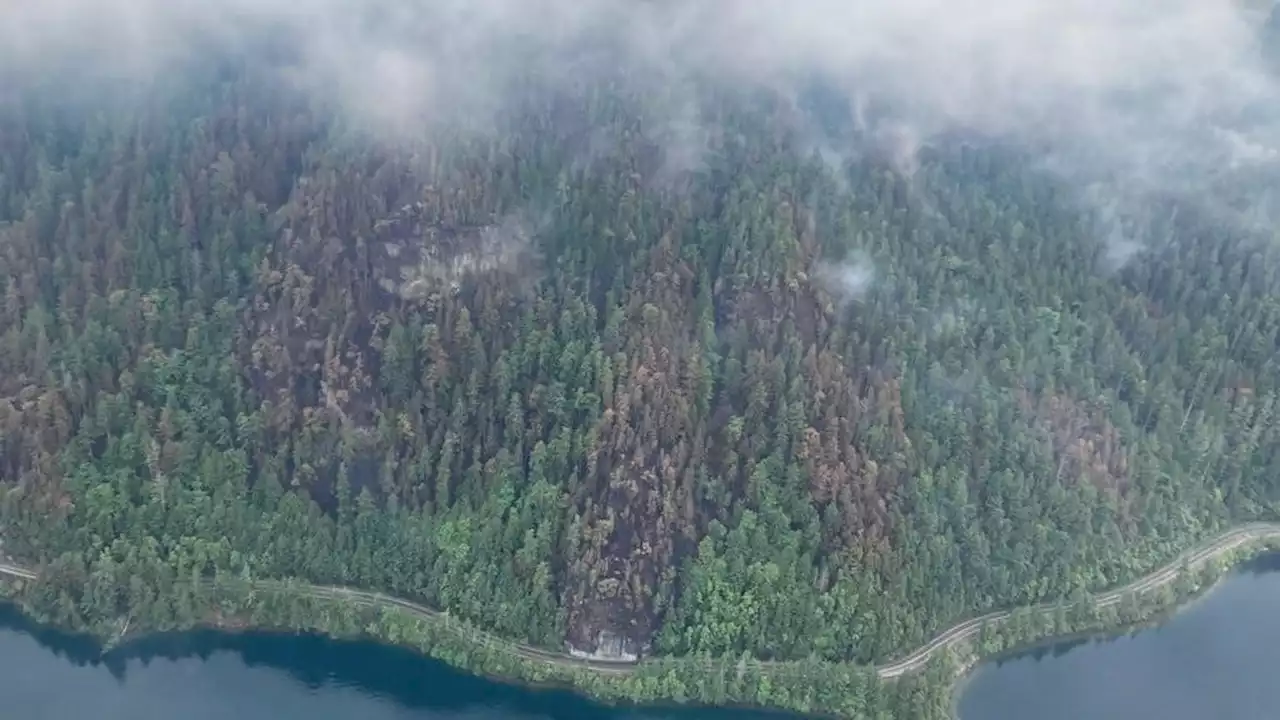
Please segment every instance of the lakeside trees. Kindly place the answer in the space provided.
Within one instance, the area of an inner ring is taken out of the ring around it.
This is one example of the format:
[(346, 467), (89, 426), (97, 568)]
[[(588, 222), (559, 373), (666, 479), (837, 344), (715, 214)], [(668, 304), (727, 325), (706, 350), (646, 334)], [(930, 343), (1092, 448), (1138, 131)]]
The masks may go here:
[(1068, 598), (1132, 578), (1231, 520), (1271, 515), (1277, 498), (1277, 397), (1280, 270), (1272, 237), (1198, 213), (1194, 203), (1175, 199), (1140, 229), (1149, 252), (1112, 271), (1098, 217), (1025, 156), (1002, 147), (949, 141), (923, 150), (910, 177), (873, 152), (832, 172), (779, 102), (729, 93), (708, 93), (703, 114), (719, 127), (699, 166), (668, 175), (659, 134), (643, 122), (653, 96), (589, 84), (570, 95), (528, 95), (492, 136), (432, 143), (407, 153), (354, 134), (253, 68), (181, 67), (170, 84), (93, 108), (31, 83), (0, 103), (0, 520), (6, 551), (42, 565), (42, 591), (70, 622), (101, 623), (178, 602), (199, 604), (190, 579), (214, 573), (362, 586), (414, 598), (517, 641), (592, 649), (605, 631), (657, 655), (874, 662), (911, 648), (958, 619), (990, 609)]

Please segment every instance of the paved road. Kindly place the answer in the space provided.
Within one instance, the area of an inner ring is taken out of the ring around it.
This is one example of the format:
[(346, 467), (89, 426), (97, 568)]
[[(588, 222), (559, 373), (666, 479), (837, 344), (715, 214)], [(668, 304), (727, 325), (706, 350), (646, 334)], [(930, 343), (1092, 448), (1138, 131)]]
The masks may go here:
[[(334, 599), (370, 607), (397, 607), (411, 615), (427, 619), (448, 617), (448, 614), (399, 598), (383, 594), (343, 587), (285, 583), (276, 581), (256, 581), (252, 583), (254, 589), (271, 590), (290, 589), (313, 597)], [(500, 646), (505, 650), (527, 659), (573, 667), (580, 667), (607, 674), (630, 674), (638, 663), (628, 660), (586, 659), (514, 642), (477, 630), (472, 626), (459, 623), (459, 630), (465, 632), (474, 640)]]
[[(1255, 523), (1235, 528), (1181, 555), (1177, 559), (1128, 585), (1093, 596), (1095, 607), (1104, 608), (1120, 603), (1128, 594), (1145, 592), (1172, 583), (1184, 568), (1195, 568), (1247, 543), (1280, 537), (1280, 523)], [(289, 590), (317, 598), (328, 598), (371, 607), (396, 607), (421, 618), (439, 618), (448, 616), (425, 606), (384, 594), (342, 587), (312, 585), (277, 581), (252, 581), (252, 588), (259, 590)], [(922, 669), (935, 654), (976, 635), (985, 624), (1010, 618), (1014, 611), (997, 611), (957, 624), (900, 660), (876, 667), (879, 678), (890, 679)], [(569, 667), (578, 667), (605, 674), (625, 675), (634, 672), (637, 662), (622, 660), (590, 660), (507, 641), (460, 624), (459, 628), (477, 640), (498, 645), (524, 658)], [(12, 564), (0, 562), (0, 574), (31, 580), (38, 578), (33, 570)], [(1029, 608), (1031, 612), (1051, 613), (1056, 611), (1057, 603), (1045, 603)], [(757, 666), (765, 668), (778, 663), (761, 662)]]
[(0, 563), (0, 574), (16, 577), (28, 580), (33, 580), (37, 578), (36, 573), (32, 571), (12, 564)]
[[(1104, 608), (1118, 604), (1129, 594), (1146, 592), (1170, 583), (1178, 577), (1184, 567), (1195, 568), (1244, 544), (1271, 538), (1280, 538), (1280, 523), (1256, 523), (1235, 528), (1181, 555), (1177, 559), (1128, 585), (1094, 596), (1095, 607)], [(937, 652), (976, 635), (984, 624), (1007, 619), (1014, 611), (997, 611), (963, 622), (948, 629), (926, 644), (900, 660), (877, 668), (880, 678), (894, 678), (923, 668)], [(1031, 612), (1051, 613), (1056, 611), (1057, 603), (1045, 603), (1030, 607)]]

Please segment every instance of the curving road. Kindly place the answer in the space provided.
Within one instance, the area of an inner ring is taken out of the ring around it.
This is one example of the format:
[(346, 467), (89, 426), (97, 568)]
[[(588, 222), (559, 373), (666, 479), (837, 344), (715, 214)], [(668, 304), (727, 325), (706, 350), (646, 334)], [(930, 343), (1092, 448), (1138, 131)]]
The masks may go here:
[[(1253, 523), (1230, 530), (1181, 555), (1175, 560), (1128, 585), (1095, 595), (1093, 599), (1096, 608), (1105, 608), (1117, 604), (1130, 594), (1146, 592), (1171, 583), (1186, 569), (1194, 568), (1246, 544), (1280, 537), (1280, 523)], [(222, 582), (245, 582), (255, 589), (299, 592), (314, 598), (331, 599), (369, 607), (394, 607), (424, 619), (448, 618), (449, 615), (410, 601), (379, 593), (348, 588), (276, 581), (227, 581)], [(984, 625), (1010, 618), (1015, 611), (997, 611), (962, 622), (946, 630), (924, 645), (897, 661), (876, 667), (877, 675), (883, 679), (891, 679), (923, 669), (935, 654), (977, 635)], [(498, 645), (522, 658), (568, 667), (577, 667), (604, 674), (624, 675), (634, 672), (638, 662), (626, 660), (588, 659), (511, 642), (461, 624), (459, 628), (484, 643)], [(0, 574), (28, 580), (38, 579), (36, 571), (13, 564), (0, 562)], [(1051, 613), (1056, 611), (1058, 603), (1044, 603), (1028, 608), (1033, 613)], [(755, 664), (762, 668), (781, 663), (761, 662)]]
[[(1236, 528), (1184, 553), (1170, 563), (1127, 585), (1094, 596), (1094, 606), (1100, 609), (1119, 604), (1127, 595), (1146, 592), (1168, 584), (1175, 580), (1184, 568), (1194, 568), (1246, 544), (1272, 538), (1280, 538), (1280, 523), (1255, 523)], [(1010, 618), (1014, 610), (993, 612), (958, 624), (945, 631), (901, 660), (877, 667), (877, 674), (882, 678), (894, 678), (923, 668), (935, 653), (977, 635), (985, 624)], [(1031, 613), (1053, 613), (1059, 603), (1053, 602), (1030, 606)]]
[[(320, 586), (297, 583), (293, 584), (277, 581), (256, 581), (248, 583), (255, 589), (278, 590), (290, 590), (303, 593), (311, 597), (339, 600), (356, 605), (379, 608), (394, 607), (402, 610), (413, 616), (428, 619), (448, 618), (449, 614), (400, 598), (379, 593), (335, 586)], [(607, 674), (630, 674), (638, 663), (628, 660), (590, 659), (577, 657), (510, 641), (479, 630), (468, 624), (460, 624), (459, 630), (468, 634), (472, 639), (483, 643), (500, 646), (505, 650), (525, 659), (573, 667), (580, 667)]]

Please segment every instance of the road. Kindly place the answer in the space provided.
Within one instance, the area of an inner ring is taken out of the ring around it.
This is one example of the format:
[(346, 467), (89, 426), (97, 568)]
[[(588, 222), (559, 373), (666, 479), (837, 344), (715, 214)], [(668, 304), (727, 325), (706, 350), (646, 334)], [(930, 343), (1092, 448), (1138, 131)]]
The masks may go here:
[(33, 580), (38, 577), (36, 573), (32, 571), (12, 564), (0, 563), (0, 574), (16, 577), (26, 580)]
[[(250, 584), (257, 590), (290, 590), (304, 593), (312, 597), (332, 599), (369, 607), (397, 607), (412, 616), (428, 619), (447, 618), (447, 614), (404, 599), (378, 593), (337, 586), (320, 586), (297, 583), (292, 585), (277, 581), (255, 581)], [(467, 633), (473, 640), (499, 646), (505, 650), (526, 659), (571, 667), (581, 667), (605, 674), (630, 674), (638, 663), (627, 660), (586, 659), (510, 641), (475, 629), (460, 622), (459, 629)]]
[[(1170, 563), (1127, 585), (1093, 596), (1094, 605), (1100, 609), (1118, 604), (1129, 594), (1146, 592), (1173, 582), (1185, 568), (1192, 569), (1248, 543), (1280, 538), (1280, 523), (1253, 523), (1230, 530), (1184, 553)], [(410, 601), (379, 593), (342, 587), (268, 581), (246, 581), (256, 590), (289, 590), (317, 598), (337, 600), (370, 607), (395, 607), (417, 617), (428, 619), (448, 618), (447, 614)], [(923, 669), (935, 654), (977, 635), (985, 624), (1002, 621), (1012, 616), (1015, 611), (997, 611), (954, 625), (905, 657), (875, 669), (881, 679), (891, 679)], [(474, 630), (460, 623), (458, 627), (477, 641), (497, 645), (525, 659), (568, 667), (577, 667), (604, 674), (623, 675), (633, 673), (638, 663), (632, 661), (587, 659), (516, 643)], [(38, 579), (36, 571), (13, 564), (0, 562), (0, 574), (28, 580)], [(1045, 603), (1027, 608), (1033, 613), (1054, 613), (1058, 603)], [(779, 663), (759, 662), (758, 666), (764, 669)]]
[[(1168, 584), (1176, 579), (1184, 567), (1194, 568), (1248, 543), (1280, 537), (1280, 523), (1256, 523), (1235, 528), (1181, 555), (1172, 562), (1125, 586), (1093, 596), (1095, 606), (1100, 609), (1118, 604), (1129, 594), (1146, 592)], [(877, 674), (884, 679), (894, 678), (923, 668), (937, 652), (977, 635), (985, 624), (1010, 618), (1014, 611), (998, 611), (969, 620), (953, 626), (907, 656), (893, 663), (877, 667)], [(1045, 603), (1028, 608), (1033, 613), (1054, 613), (1058, 603)]]

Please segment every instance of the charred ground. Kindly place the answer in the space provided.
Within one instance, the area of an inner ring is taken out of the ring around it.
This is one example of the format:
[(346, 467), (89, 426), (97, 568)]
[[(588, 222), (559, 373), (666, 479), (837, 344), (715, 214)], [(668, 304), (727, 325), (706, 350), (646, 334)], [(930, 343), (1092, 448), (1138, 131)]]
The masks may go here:
[(909, 168), (870, 136), (834, 165), (801, 107), (767, 94), (708, 89), (689, 116), (708, 124), (695, 155), (648, 107), (669, 108), (671, 98), (605, 80), (523, 98), (486, 134), (397, 146), (359, 135), (266, 71), (231, 62), (93, 113), (35, 83), (14, 88), (0, 103), (0, 451), (5, 549), (47, 566), (67, 613), (109, 618), (160, 597), (175, 577), (218, 570), (368, 587), (418, 599), (523, 641), (595, 651), (603, 635), (622, 651), (872, 661), (909, 647), (960, 616), (1114, 584), (1151, 559), (1232, 519), (1268, 514), (1276, 496), (1280, 263), (1271, 237), (1251, 226), (1219, 221), (1184, 197), (1160, 200), (1186, 208), (1125, 226), (1148, 251), (1115, 268), (1095, 208), (1025, 153), (952, 137), (920, 151)]

